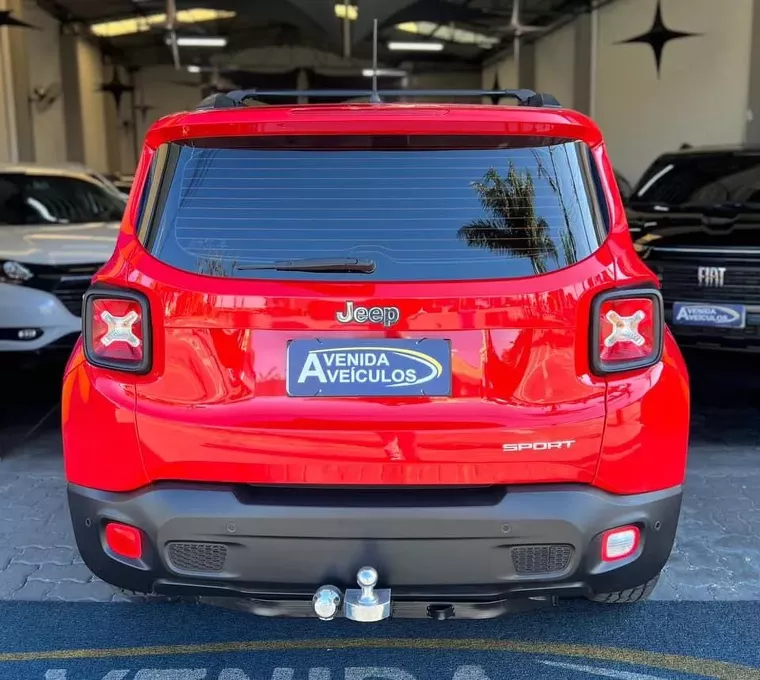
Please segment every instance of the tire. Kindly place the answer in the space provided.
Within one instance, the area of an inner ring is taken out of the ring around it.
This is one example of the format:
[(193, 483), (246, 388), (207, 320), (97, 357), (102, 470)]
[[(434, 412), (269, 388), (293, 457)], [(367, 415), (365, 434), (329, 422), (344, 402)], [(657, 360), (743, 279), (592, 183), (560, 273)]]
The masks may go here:
[(589, 597), (590, 600), (597, 603), (612, 604), (630, 604), (639, 602), (648, 599), (659, 581), (659, 574), (643, 584), (634, 588), (607, 593), (597, 593)]

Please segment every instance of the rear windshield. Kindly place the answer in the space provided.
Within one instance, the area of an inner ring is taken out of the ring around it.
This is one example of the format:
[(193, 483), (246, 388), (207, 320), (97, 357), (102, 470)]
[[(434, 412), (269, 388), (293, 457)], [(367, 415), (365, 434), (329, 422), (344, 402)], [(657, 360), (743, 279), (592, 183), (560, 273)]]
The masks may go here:
[[(193, 145), (171, 144), (160, 149), (153, 174), (162, 180), (150, 191), (140, 229), (141, 240), (157, 258), (178, 268), (206, 275), (245, 278), (411, 281), (493, 279), (531, 276), (557, 270), (583, 259), (597, 249), (604, 235), (605, 213), (598, 193), (589, 148), (577, 141), (517, 138), (367, 137), (299, 137), (195, 141)], [(281, 263), (344, 262), (355, 260), (372, 265), (364, 271), (331, 272), (282, 270)]]
[(760, 154), (741, 153), (707, 153), (702, 152), (662, 157), (653, 163), (640, 180), (630, 200), (631, 204), (656, 204), (674, 206), (687, 204), (700, 205), (711, 205), (729, 202), (743, 203), (760, 203)]
[(78, 224), (105, 221), (120, 221), (126, 205), (124, 200), (96, 182), (67, 175), (10, 173), (0, 173), (0, 227), (46, 224)]

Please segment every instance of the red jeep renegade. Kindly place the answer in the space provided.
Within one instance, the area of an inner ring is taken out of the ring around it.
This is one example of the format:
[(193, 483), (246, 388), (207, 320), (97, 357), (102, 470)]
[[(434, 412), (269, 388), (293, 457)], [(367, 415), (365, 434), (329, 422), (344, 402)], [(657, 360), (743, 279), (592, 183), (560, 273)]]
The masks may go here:
[(70, 508), (78, 548), (93, 573), (119, 588), (151, 594), (244, 598), (252, 612), (375, 621), (389, 616), (488, 617), (514, 609), (516, 602), (582, 596), (601, 602), (632, 602), (650, 595), (675, 541), (687, 455), (689, 400), (686, 366), (664, 320), (658, 280), (636, 255), (602, 135), (594, 122), (545, 96), (520, 90), (501, 93), (518, 99), (515, 106), (359, 102), (313, 105), (257, 105), (263, 95), (240, 92), (210, 97), (196, 111), (165, 117), (149, 130), (114, 254), (84, 297), (82, 337), (69, 360), (63, 390), (63, 438)]

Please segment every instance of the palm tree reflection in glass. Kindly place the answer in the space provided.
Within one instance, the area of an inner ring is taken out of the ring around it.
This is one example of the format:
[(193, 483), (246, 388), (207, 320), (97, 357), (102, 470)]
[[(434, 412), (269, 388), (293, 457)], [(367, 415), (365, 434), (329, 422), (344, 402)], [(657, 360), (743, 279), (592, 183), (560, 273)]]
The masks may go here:
[(530, 260), (536, 274), (546, 273), (549, 269), (548, 263), (549, 257), (558, 262), (559, 256), (556, 245), (549, 233), (549, 224), (535, 213), (535, 185), (530, 171), (519, 172), (511, 161), (505, 178), (494, 168), (490, 168), (485, 174), (482, 181), (472, 182), (486, 215), (461, 227), (457, 235), (470, 246), (487, 249), (493, 252), (507, 254), (517, 258)]

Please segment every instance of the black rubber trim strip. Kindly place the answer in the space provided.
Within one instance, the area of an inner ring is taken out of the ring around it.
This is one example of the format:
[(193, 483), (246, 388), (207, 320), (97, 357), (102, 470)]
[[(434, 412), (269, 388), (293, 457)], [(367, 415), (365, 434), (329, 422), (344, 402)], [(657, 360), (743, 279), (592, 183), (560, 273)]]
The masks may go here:
[[(84, 293), (83, 300), (82, 330), (84, 355), (88, 362), (94, 366), (143, 375), (151, 371), (153, 355), (152, 330), (149, 299), (143, 293), (132, 289), (120, 288), (99, 284), (95, 284)], [(143, 335), (143, 356), (141, 362), (137, 363), (104, 358), (97, 355), (92, 349), (92, 339), (91, 335), (92, 321), (92, 301), (98, 299), (121, 299), (137, 302), (141, 308)]]
[(155, 166), (151, 165), (150, 174), (151, 182), (156, 184), (155, 188), (152, 187), (140, 222), (139, 233), (139, 239), (144, 248), (152, 255), (157, 248), (156, 241), (159, 236), (159, 227), (160, 217), (167, 199), (167, 195), (171, 190), (179, 159), (180, 149), (175, 143), (166, 143), (156, 151), (156, 157)]
[[(602, 376), (646, 368), (656, 364), (661, 360), (663, 352), (664, 328), (664, 307), (662, 295), (657, 288), (639, 285), (632, 287), (625, 287), (612, 289), (601, 292), (594, 299), (591, 306), (590, 366), (594, 374)], [(601, 332), (599, 318), (600, 307), (605, 302), (612, 299), (648, 298), (653, 301), (654, 315), (653, 326), (657, 334), (653, 353), (649, 357), (611, 364), (600, 359), (598, 351)]]

